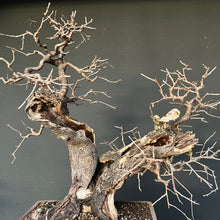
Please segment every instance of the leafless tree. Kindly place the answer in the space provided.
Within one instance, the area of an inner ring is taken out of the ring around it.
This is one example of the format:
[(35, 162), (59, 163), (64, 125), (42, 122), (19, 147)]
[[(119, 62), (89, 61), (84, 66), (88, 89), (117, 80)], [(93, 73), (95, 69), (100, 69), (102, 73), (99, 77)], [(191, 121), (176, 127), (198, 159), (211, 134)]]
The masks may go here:
[[(34, 32), (28, 31), (22, 34), (17, 35), (1, 34), (1, 36), (21, 39), (21, 49), (8, 47), (13, 55), (11, 61), (0, 56), (0, 61), (5, 64), (9, 72), (6, 77), (2, 76), (0, 79), (5, 85), (19, 83), (26, 85), (32, 85), (31, 91), (24, 100), (19, 109), (26, 104), (25, 109), (29, 118), (33, 121), (40, 122), (41, 126), (38, 132), (28, 126), (31, 134), (24, 135), (9, 125), (12, 129), (18, 132), (22, 139), (12, 154), (14, 159), (16, 151), (20, 148), (23, 141), (31, 136), (39, 136), (44, 128), (48, 128), (56, 134), (57, 138), (64, 140), (68, 148), (69, 152), (72, 180), (72, 184), (66, 197), (51, 208), (31, 219), (62, 219), (66, 218), (73, 219), (78, 217), (82, 213), (91, 213), (100, 219), (118, 219), (118, 214), (114, 204), (114, 193), (121, 188), (127, 179), (136, 174), (138, 177), (148, 171), (156, 173), (156, 181), (163, 183), (165, 187), (165, 192), (155, 203), (166, 197), (168, 206), (176, 208), (189, 218), (177, 205), (170, 202), (169, 195), (174, 194), (181, 204), (183, 198), (191, 203), (191, 215), (193, 219), (193, 205), (197, 203), (189, 189), (176, 177), (175, 172), (188, 172), (193, 174), (210, 188), (210, 193), (215, 192), (218, 188), (214, 171), (204, 163), (204, 159), (211, 160), (220, 160), (217, 156), (220, 150), (215, 148), (215, 144), (208, 146), (208, 139), (196, 153), (192, 151), (197, 146), (198, 140), (192, 131), (182, 131), (180, 125), (189, 120), (194, 119), (206, 120), (199, 115), (202, 113), (217, 117), (209, 111), (217, 108), (220, 103), (219, 101), (209, 101), (210, 96), (219, 97), (220, 93), (201, 93), (205, 86), (204, 81), (215, 70), (204, 66), (205, 72), (197, 83), (187, 79), (187, 72), (191, 68), (182, 62), (183, 70), (172, 72), (165, 70), (165, 78), (162, 82), (142, 74), (146, 78), (158, 84), (161, 99), (152, 102), (150, 106), (151, 116), (154, 123), (154, 129), (143, 136), (135, 129), (125, 132), (122, 127), (116, 127), (120, 130), (122, 146), (117, 146), (114, 140), (108, 143), (112, 150), (103, 154), (98, 158), (96, 150), (94, 131), (87, 124), (76, 121), (70, 117), (67, 104), (72, 103), (78, 104), (79, 102), (100, 103), (115, 108), (107, 103), (89, 98), (90, 94), (100, 94), (109, 97), (105, 91), (89, 90), (83, 94), (78, 94), (78, 85), (83, 82), (92, 83), (97, 80), (103, 80), (109, 83), (115, 83), (119, 81), (112, 81), (101, 75), (101, 70), (108, 66), (108, 60), (95, 57), (87, 67), (79, 67), (64, 59), (69, 53), (68, 48), (75, 44), (74, 37), (80, 34), (82, 41), (75, 47), (79, 46), (92, 37), (85, 32), (96, 28), (91, 26), (92, 20), (85, 18), (84, 23), (79, 25), (76, 21), (76, 11), (72, 12), (69, 19), (57, 16), (57, 12), (51, 9), (49, 4), (38, 27)], [(36, 66), (26, 67), (22, 72), (14, 69), (17, 52), (26, 56), (39, 56)], [(153, 113), (154, 105), (167, 100), (180, 107), (184, 107), (185, 111), (181, 112), (177, 107), (170, 110), (165, 116), (161, 117)], [(40, 33), (48, 23), (53, 32), (49, 38), (53, 43), (52, 50), (40, 37)], [(38, 49), (31, 52), (25, 52), (25, 42), (28, 36), (33, 39)], [(72, 75), (67, 75), (68, 68), (81, 77), (74, 81)], [(44, 76), (42, 72), (47, 66), (51, 66), (51, 71)], [(125, 134), (130, 138), (130, 144), (126, 145), (124, 139)], [(189, 155), (183, 158), (179, 155)]]

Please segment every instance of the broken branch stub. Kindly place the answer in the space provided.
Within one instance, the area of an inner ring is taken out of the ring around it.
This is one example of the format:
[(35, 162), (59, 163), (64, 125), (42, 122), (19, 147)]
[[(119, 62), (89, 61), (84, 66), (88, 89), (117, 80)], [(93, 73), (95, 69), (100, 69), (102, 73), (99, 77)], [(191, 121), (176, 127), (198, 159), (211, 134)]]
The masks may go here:
[(180, 130), (179, 126), (185, 122), (192, 119), (198, 119), (205, 122), (205, 118), (201, 117), (201, 112), (212, 117), (220, 118), (220, 116), (213, 114), (212, 111), (217, 109), (220, 104), (219, 100), (216, 101), (208, 100), (209, 97), (215, 97), (220, 96), (220, 93), (214, 93), (204, 92), (205, 86), (205, 81), (214, 71), (217, 67), (211, 68), (204, 65), (204, 72), (201, 77), (199, 81), (190, 81), (188, 78), (187, 73), (192, 70), (188, 65), (180, 61), (182, 66), (182, 70), (177, 70), (172, 72), (167, 69), (161, 71), (166, 74), (164, 78), (160, 83), (157, 79), (153, 79), (144, 74), (140, 74), (144, 77), (156, 83), (159, 89), (159, 91), (162, 97), (159, 99), (150, 103), (150, 110), (153, 118), (153, 113), (152, 108), (157, 104), (164, 101), (172, 101), (172, 104), (175, 104), (185, 108), (185, 112), (180, 112), (183, 114), (177, 119), (172, 119), (173, 121), (171, 127), (174, 132), (179, 132)]

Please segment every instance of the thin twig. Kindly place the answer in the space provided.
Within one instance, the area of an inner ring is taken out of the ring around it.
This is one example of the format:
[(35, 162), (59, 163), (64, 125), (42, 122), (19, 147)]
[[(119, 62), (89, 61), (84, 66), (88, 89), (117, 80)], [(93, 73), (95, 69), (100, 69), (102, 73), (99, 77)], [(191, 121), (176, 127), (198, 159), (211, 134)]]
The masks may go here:
[(26, 127), (32, 132), (27, 134), (28, 135), (23, 135), (20, 131), (12, 127), (11, 125), (7, 124), (7, 126), (19, 134), (19, 135), (22, 139), (20, 143), (16, 146), (14, 151), (13, 151), (11, 155), (13, 156), (13, 160), (12, 160), (11, 164), (13, 164), (16, 158), (16, 156), (15, 155), (18, 150), (21, 146), (23, 142), (27, 139), (32, 136), (40, 136), (43, 130), (44, 126), (42, 125), (41, 124), (40, 128), (38, 132), (34, 132), (36, 131), (32, 128), (30, 127)]

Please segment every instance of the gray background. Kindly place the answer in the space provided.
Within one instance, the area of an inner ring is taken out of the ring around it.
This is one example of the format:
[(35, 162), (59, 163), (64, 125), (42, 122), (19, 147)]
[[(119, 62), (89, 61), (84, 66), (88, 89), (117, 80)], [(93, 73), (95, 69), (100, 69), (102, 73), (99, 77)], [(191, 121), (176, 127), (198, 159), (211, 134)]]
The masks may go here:
[[(117, 85), (108, 85), (104, 82), (94, 83), (94, 89), (106, 89), (113, 98), (108, 102), (119, 107), (115, 111), (102, 105), (92, 105), (86, 104), (79, 107), (72, 105), (70, 107), (72, 116), (80, 121), (86, 122), (95, 130), (97, 146), (100, 154), (110, 149), (98, 143), (112, 140), (119, 135), (119, 130), (115, 129), (115, 125), (123, 125), (126, 131), (137, 126), (142, 135), (151, 130), (153, 125), (149, 115), (148, 104), (159, 96), (156, 85), (141, 77), (139, 73), (145, 73), (153, 77), (161, 77), (160, 69), (168, 68), (173, 71), (181, 67), (179, 59), (191, 65), (190, 77), (195, 80), (199, 78), (203, 72), (202, 63), (211, 67), (219, 66), (220, 44), (220, 2), (210, 1), (77, 1), (65, 2), (53, 2), (52, 7), (59, 10), (65, 15), (76, 9), (78, 13), (79, 20), (85, 16), (94, 18), (94, 26), (98, 29), (92, 33), (92, 40), (81, 46), (77, 51), (73, 49), (73, 53), (69, 59), (79, 66), (85, 65), (96, 55), (109, 59), (114, 68), (109, 68), (105, 70), (111, 80), (121, 78), (122, 82)], [(65, 144), (48, 131), (44, 131), (41, 137), (34, 137), (26, 141), (17, 153), (15, 163), (11, 166), (11, 153), (20, 140), (19, 136), (7, 127), (8, 123), (21, 131), (26, 132), (20, 120), (38, 129), (38, 125), (34, 124), (27, 119), (23, 109), (16, 110), (28, 94), (24, 87), (18, 86), (6, 86), (1, 83), (0, 90), (1, 115), (0, 124), (0, 219), (7, 220), (19, 219), (30, 206), (37, 200), (50, 199), (62, 199), (66, 194), (70, 185), (70, 172), (67, 149)], [(47, 3), (42, 1), (34, 4), (19, 1), (19, 4), (2, 5), (0, 11), (0, 33), (21, 33), (29, 28), (26, 22), (28, 18), (38, 21), (45, 9)], [(192, 176), (181, 175), (184, 182), (194, 194), (200, 206), (195, 207), (195, 219), (219, 219), (219, 211), (220, 195), (219, 191), (207, 198), (203, 198), (202, 194), (209, 191)], [(142, 192), (138, 191), (137, 180), (135, 176), (116, 194), (116, 200), (144, 200), (155, 201), (163, 192), (163, 185), (154, 182), (154, 174), (147, 173), (141, 179)], [(218, 132), (212, 141), (219, 140), (220, 125), (219, 120), (208, 117), (209, 124), (203, 124), (199, 121), (193, 122), (193, 129), (202, 143), (214, 130)], [(185, 219), (176, 210), (167, 208), (165, 199), (154, 206), (159, 220), (170, 219)], [(9, 45), (19, 48), (21, 42), (0, 37), (0, 55), (10, 59), (10, 54), (4, 45)], [(213, 92), (219, 92), (220, 75), (218, 68), (207, 81), (207, 88)], [(34, 60), (18, 55), (16, 66), (20, 71), (28, 64), (34, 64)], [(210, 167), (216, 170), (216, 176), (220, 177), (220, 163), (209, 161)], [(165, 113), (169, 109), (166, 104), (154, 109), (159, 114)], [(178, 206), (189, 214), (189, 203)], [(6, 69), (1, 62), (0, 75), (6, 74)], [(27, 49), (31, 50), (32, 44), (27, 44)]]

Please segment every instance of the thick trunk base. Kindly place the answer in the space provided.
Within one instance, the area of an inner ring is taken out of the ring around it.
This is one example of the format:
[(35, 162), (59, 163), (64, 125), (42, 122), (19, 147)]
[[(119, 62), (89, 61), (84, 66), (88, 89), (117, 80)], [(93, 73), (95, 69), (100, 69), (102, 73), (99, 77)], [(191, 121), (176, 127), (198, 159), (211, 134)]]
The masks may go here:
[[(134, 201), (130, 202), (124, 201), (115, 201), (115, 206), (118, 212), (118, 219), (120, 220), (124, 219), (135, 220), (137, 219), (142, 220), (148, 219), (146, 220), (157, 220), (157, 219), (152, 203), (147, 201)], [(49, 201), (43, 200), (45, 201), (39, 201), (34, 204), (24, 215), (24, 216), (19, 219), (22, 220), (42, 220), (51, 219), (46, 217), (50, 210), (52, 210), (56, 205), (59, 201), (53, 200), (47, 200)], [(62, 210), (59, 210), (58, 216), (53, 219), (55, 220), (72, 220), (71, 212), (74, 207), (72, 207), (71, 203), (67, 203)], [(79, 213), (81, 214), (74, 219), (87, 220), (95, 220), (99, 219), (97, 218), (89, 212), (85, 212), (83, 213)]]

